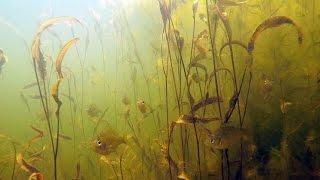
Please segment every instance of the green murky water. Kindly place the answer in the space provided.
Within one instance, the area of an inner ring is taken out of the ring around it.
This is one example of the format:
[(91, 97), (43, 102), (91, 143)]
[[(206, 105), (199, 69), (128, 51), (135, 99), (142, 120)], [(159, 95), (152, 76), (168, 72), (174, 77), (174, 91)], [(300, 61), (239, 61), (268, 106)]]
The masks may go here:
[(67, 1), (57, 0), (36, 1), (2, 0), (0, 9), (0, 179), (178, 179), (318, 179), (320, 174), (319, 145), (320, 71), (320, 2), (316, 0), (201, 0), (197, 1), (187, 0), (71, 0)]

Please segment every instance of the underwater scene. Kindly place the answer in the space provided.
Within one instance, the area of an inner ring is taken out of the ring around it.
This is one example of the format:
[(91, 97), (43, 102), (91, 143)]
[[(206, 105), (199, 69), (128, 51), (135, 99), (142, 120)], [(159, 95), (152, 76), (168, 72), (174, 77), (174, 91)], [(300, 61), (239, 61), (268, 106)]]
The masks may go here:
[(2, 0), (0, 4), (0, 180), (107, 180), (141, 180), (197, 180), (216, 179), (220, 180), (265, 179), (320, 179), (320, 0), (41, 0)]

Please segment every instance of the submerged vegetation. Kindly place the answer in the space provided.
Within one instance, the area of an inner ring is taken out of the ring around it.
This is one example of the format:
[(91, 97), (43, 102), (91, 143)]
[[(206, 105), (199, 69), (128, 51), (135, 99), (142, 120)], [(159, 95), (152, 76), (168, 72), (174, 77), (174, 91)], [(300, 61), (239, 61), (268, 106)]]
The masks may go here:
[[(1, 116), (0, 141), (0, 179), (75, 179), (270, 179), (274, 178), (287, 179), (318, 179), (320, 175), (319, 111), (320, 103), (319, 85), (320, 81), (320, 24), (316, 19), (320, 17), (320, 3), (315, 0), (246, 0), (132, 0), (124, 1), (102, 0), (99, 8), (86, 7), (87, 11), (81, 17), (65, 16), (51, 16), (41, 20), (35, 29), (35, 34), (25, 34), (3, 17), (0, 18), (0, 28), (8, 30), (9, 38), (2, 34), (3, 41), (0, 48), (0, 81), (2, 98), (0, 112)], [(16, 38), (23, 43), (19, 48), (19, 41), (12, 51), (11, 38)], [(20, 54), (20, 49), (28, 51)], [(23, 63), (16, 58), (25, 59)]]

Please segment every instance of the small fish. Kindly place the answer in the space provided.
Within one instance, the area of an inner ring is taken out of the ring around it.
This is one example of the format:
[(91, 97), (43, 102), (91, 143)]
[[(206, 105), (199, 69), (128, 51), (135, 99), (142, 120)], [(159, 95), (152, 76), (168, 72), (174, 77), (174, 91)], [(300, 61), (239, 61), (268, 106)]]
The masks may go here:
[(211, 143), (215, 149), (226, 149), (231, 147), (239, 142), (241, 142), (240, 141), (242, 137), (245, 141), (248, 137), (248, 134), (245, 129), (242, 129), (230, 126), (222, 126), (216, 130), (211, 134), (209, 135), (211, 140)]
[(147, 112), (147, 108), (145, 102), (143, 100), (139, 99), (138, 98), (136, 105), (137, 103), (137, 106), (139, 110), (142, 114), (145, 114)]
[(86, 110), (87, 113), (90, 118), (94, 118), (99, 117), (102, 112), (98, 107), (96, 104), (90, 104), (88, 108)]
[(204, 29), (204, 30), (200, 32), (197, 36), (197, 39), (208, 39), (209, 38), (209, 34), (207, 29)]
[(2, 73), (2, 69), (8, 61), (8, 59), (6, 55), (5, 55), (3, 50), (1, 48), (0, 50), (0, 75)]
[(264, 98), (266, 100), (270, 98), (270, 93), (273, 89), (273, 82), (270, 77), (266, 76), (268, 75), (263, 74), (262, 77), (261, 85), (262, 91), (263, 94), (265, 95)]
[(107, 155), (113, 152), (115, 152), (118, 147), (119, 146), (126, 143), (125, 138), (119, 136), (116, 132), (111, 129), (106, 129), (99, 133), (97, 136), (93, 141), (91, 145), (92, 145), (92, 147), (93, 151), (101, 155)]
[(123, 115), (126, 120), (130, 117), (130, 115), (131, 109), (128, 107), (124, 110)]
[(127, 97), (129, 96), (124, 95), (122, 98), (122, 103), (125, 105), (130, 105), (130, 103), (131, 103), (129, 98)]
[(197, 38), (192, 41), (194, 41), (194, 45), (195, 47), (198, 51), (201, 56), (206, 57), (207, 53), (209, 50), (205, 47), (204, 47), (200, 41), (201, 41), (201, 38)]

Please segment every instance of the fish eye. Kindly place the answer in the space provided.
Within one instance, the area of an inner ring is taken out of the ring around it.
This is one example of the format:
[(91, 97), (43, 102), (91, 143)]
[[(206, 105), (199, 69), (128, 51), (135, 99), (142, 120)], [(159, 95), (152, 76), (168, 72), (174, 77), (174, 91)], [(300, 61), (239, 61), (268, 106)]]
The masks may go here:
[(98, 146), (101, 146), (102, 142), (99, 140), (96, 142)]
[(210, 142), (213, 144), (215, 143), (215, 140), (213, 139), (212, 138)]

